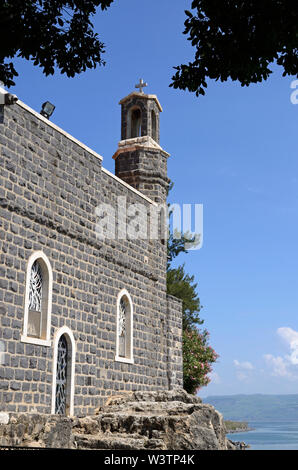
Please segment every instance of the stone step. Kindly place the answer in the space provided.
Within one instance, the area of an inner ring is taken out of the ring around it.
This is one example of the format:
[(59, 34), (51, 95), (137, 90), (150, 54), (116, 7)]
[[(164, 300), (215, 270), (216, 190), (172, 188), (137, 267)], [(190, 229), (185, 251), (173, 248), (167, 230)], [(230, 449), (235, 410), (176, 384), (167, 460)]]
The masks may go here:
[(73, 428), (73, 432), (80, 434), (96, 435), (109, 433), (110, 434), (124, 433), (128, 435), (136, 434), (140, 436), (145, 436), (152, 437), (152, 433), (165, 433), (169, 427), (174, 428), (176, 423), (178, 423), (181, 419), (181, 415), (176, 416), (156, 415), (139, 415), (132, 412), (122, 412), (120, 413), (113, 413), (103, 414), (86, 420), (82, 419), (75, 424)]
[(179, 389), (170, 391), (161, 391), (157, 392), (151, 391), (138, 391), (126, 393), (127, 392), (120, 392), (116, 395), (112, 395), (107, 401), (107, 404), (113, 403), (114, 404), (126, 403), (128, 407), (128, 405), (132, 402), (162, 403), (177, 402), (196, 404), (202, 403), (202, 400), (197, 396), (189, 394), (179, 387)]
[(207, 407), (207, 405), (201, 404), (193, 404), (180, 402), (176, 401), (164, 403), (162, 402), (153, 402), (138, 401), (121, 404), (114, 404), (103, 407), (98, 411), (98, 414), (111, 413), (118, 413), (125, 410), (125, 413), (134, 412), (142, 414), (143, 413), (147, 415), (150, 414), (150, 416), (158, 412), (158, 415), (165, 414), (189, 414), (195, 411), (201, 410)]
[(96, 435), (98, 436), (90, 435), (86, 435), (74, 434), (74, 446), (79, 449), (86, 449), (109, 450), (129, 450), (152, 449), (165, 449), (164, 442), (160, 439), (150, 439), (137, 435), (127, 436), (120, 434)]

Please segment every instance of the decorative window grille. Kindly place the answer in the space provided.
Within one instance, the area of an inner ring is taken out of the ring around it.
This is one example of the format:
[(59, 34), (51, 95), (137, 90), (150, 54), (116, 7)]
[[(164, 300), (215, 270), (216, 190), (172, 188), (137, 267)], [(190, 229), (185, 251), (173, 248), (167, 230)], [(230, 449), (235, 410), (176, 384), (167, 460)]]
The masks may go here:
[(51, 346), (50, 337), (52, 301), (52, 289), (53, 279), (52, 268), (49, 260), (45, 254), (41, 251), (36, 251), (30, 255), (28, 260), (26, 272), (26, 281), (24, 301), (24, 316), (23, 329), (20, 341), (24, 342), (46, 346)]
[(43, 280), (42, 270), (40, 264), (36, 260), (32, 266), (30, 275), (29, 288), (29, 301), (28, 324), (28, 335), (34, 337), (41, 337), (42, 309), (42, 302)]
[(42, 271), (39, 263), (36, 260), (32, 265), (30, 278), (29, 295), (29, 310), (41, 311), (42, 293), (42, 283), (43, 285)]
[(122, 297), (120, 301), (119, 310), (119, 319), (118, 328), (119, 350), (119, 356), (121, 357), (125, 357), (126, 355), (126, 343), (127, 313), (128, 308), (127, 307), (127, 303), (123, 297)]
[(67, 389), (67, 367), (68, 349), (66, 340), (65, 335), (62, 335), (59, 340), (58, 345), (57, 363), (56, 376), (56, 388), (55, 411), (56, 414), (65, 415), (66, 413)]
[(133, 354), (133, 306), (132, 301), (130, 295), (126, 289), (122, 289), (118, 294), (117, 303), (117, 315), (116, 338), (116, 349), (115, 360), (121, 362), (133, 364), (134, 363)]

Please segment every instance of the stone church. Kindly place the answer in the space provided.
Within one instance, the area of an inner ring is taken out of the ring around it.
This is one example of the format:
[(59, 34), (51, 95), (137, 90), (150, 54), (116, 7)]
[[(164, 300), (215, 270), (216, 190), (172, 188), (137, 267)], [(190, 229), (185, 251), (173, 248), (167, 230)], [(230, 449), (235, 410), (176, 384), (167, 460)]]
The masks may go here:
[(138, 91), (134, 91), (121, 100), (121, 139), (114, 154), (115, 175), (103, 168), (101, 156), (54, 124), (43, 114), (37, 112), (0, 87), (0, 155), (1, 163), (0, 230), (0, 411), (73, 415), (90, 415), (111, 395), (121, 391), (169, 390), (182, 385), (182, 308), (180, 300), (166, 294), (167, 243), (162, 234), (154, 239), (145, 236), (129, 237), (122, 233), (118, 218), (109, 224), (117, 231), (117, 237), (98, 237), (99, 207), (114, 207), (125, 222), (129, 216), (124, 207), (143, 207), (147, 217), (153, 209), (165, 204), (168, 189), (167, 162), (169, 154), (160, 147), (160, 113), (162, 109), (157, 96), (144, 93), (141, 82)]

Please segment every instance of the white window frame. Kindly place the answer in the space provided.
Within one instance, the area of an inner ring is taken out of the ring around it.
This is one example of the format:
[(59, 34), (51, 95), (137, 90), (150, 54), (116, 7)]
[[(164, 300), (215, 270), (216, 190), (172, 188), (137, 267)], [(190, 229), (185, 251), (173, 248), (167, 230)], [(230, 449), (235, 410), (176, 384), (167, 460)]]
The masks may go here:
[[(41, 251), (35, 251), (29, 258), (27, 263), (25, 293), (24, 321), (23, 324), (23, 333), (21, 336), (21, 342), (23, 342), (38, 345), (47, 346), (47, 347), (51, 346), (50, 335), (51, 323), (52, 301), (52, 293), (53, 277), (52, 268), (50, 263), (46, 255)], [(45, 337), (41, 338), (28, 336), (28, 329), (29, 307), (29, 297), (30, 279), (32, 266), (34, 262), (42, 259), (42, 270), (47, 269), (47, 282), (46, 289), (43, 289), (43, 294), (46, 304), (46, 311), (42, 312), (42, 316), (46, 316), (46, 322)]]
[(55, 414), (56, 388), (57, 359), (58, 355), (58, 343), (61, 336), (65, 334), (68, 346), (68, 354), (70, 354), (70, 358), (68, 358), (67, 371), (67, 411), (66, 416), (74, 416), (74, 399), (75, 377), (75, 364), (76, 346), (74, 336), (71, 330), (67, 326), (63, 326), (63, 327), (57, 330), (54, 336), (53, 344), (54, 352), (53, 356), (52, 385), (52, 393), (51, 410), (51, 414)]
[[(116, 329), (116, 350), (115, 361), (132, 364), (134, 363), (133, 352), (133, 305), (132, 300), (130, 295), (126, 289), (122, 289), (119, 293), (117, 297), (117, 306)], [(120, 313), (120, 302), (122, 297), (126, 297), (128, 301), (129, 305), (129, 316), (130, 314), (129, 329), (127, 339), (129, 343), (129, 357), (119, 356), (119, 341), (118, 332)]]

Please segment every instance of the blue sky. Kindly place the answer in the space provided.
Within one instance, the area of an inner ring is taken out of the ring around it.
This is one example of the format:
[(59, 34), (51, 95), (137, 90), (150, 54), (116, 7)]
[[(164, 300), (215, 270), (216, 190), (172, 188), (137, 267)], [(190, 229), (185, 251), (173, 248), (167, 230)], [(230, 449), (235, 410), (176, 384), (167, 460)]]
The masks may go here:
[(146, 92), (157, 95), (164, 111), (161, 116), (161, 145), (170, 154), (168, 172), (175, 185), (171, 195), (171, 202), (204, 205), (204, 243), (202, 248), (179, 257), (177, 263), (185, 263), (186, 271), (195, 275), (203, 308), (201, 315), (210, 334), (210, 343), (220, 356), (213, 373), (211, 383), (200, 391), (200, 396), (245, 393), (296, 393), (298, 385), (298, 276), (298, 167), (297, 156), (298, 106), (291, 102), (291, 83), (295, 77), (282, 77), (282, 70), (277, 67), (268, 82), (243, 88), (235, 82), (209, 83), (206, 96), (198, 98), (189, 93), (169, 88), (174, 66), (192, 59), (192, 49), (183, 33), (184, 9), (189, 9), (190, 0), (156, 0), (145, 5), (135, 0), (117, 1), (105, 13), (99, 12), (94, 19), (95, 28), (106, 45), (105, 66), (71, 79), (58, 74), (45, 78), (40, 69), (25, 61), (17, 60), (15, 65), (20, 75), (11, 91), (35, 110), (40, 111), (42, 102), (49, 100), (55, 104), (56, 108), (51, 120), (104, 157), (103, 166), (114, 172), (113, 154), (120, 139), (120, 111), (119, 100), (131, 92), (141, 76), (149, 85)]

